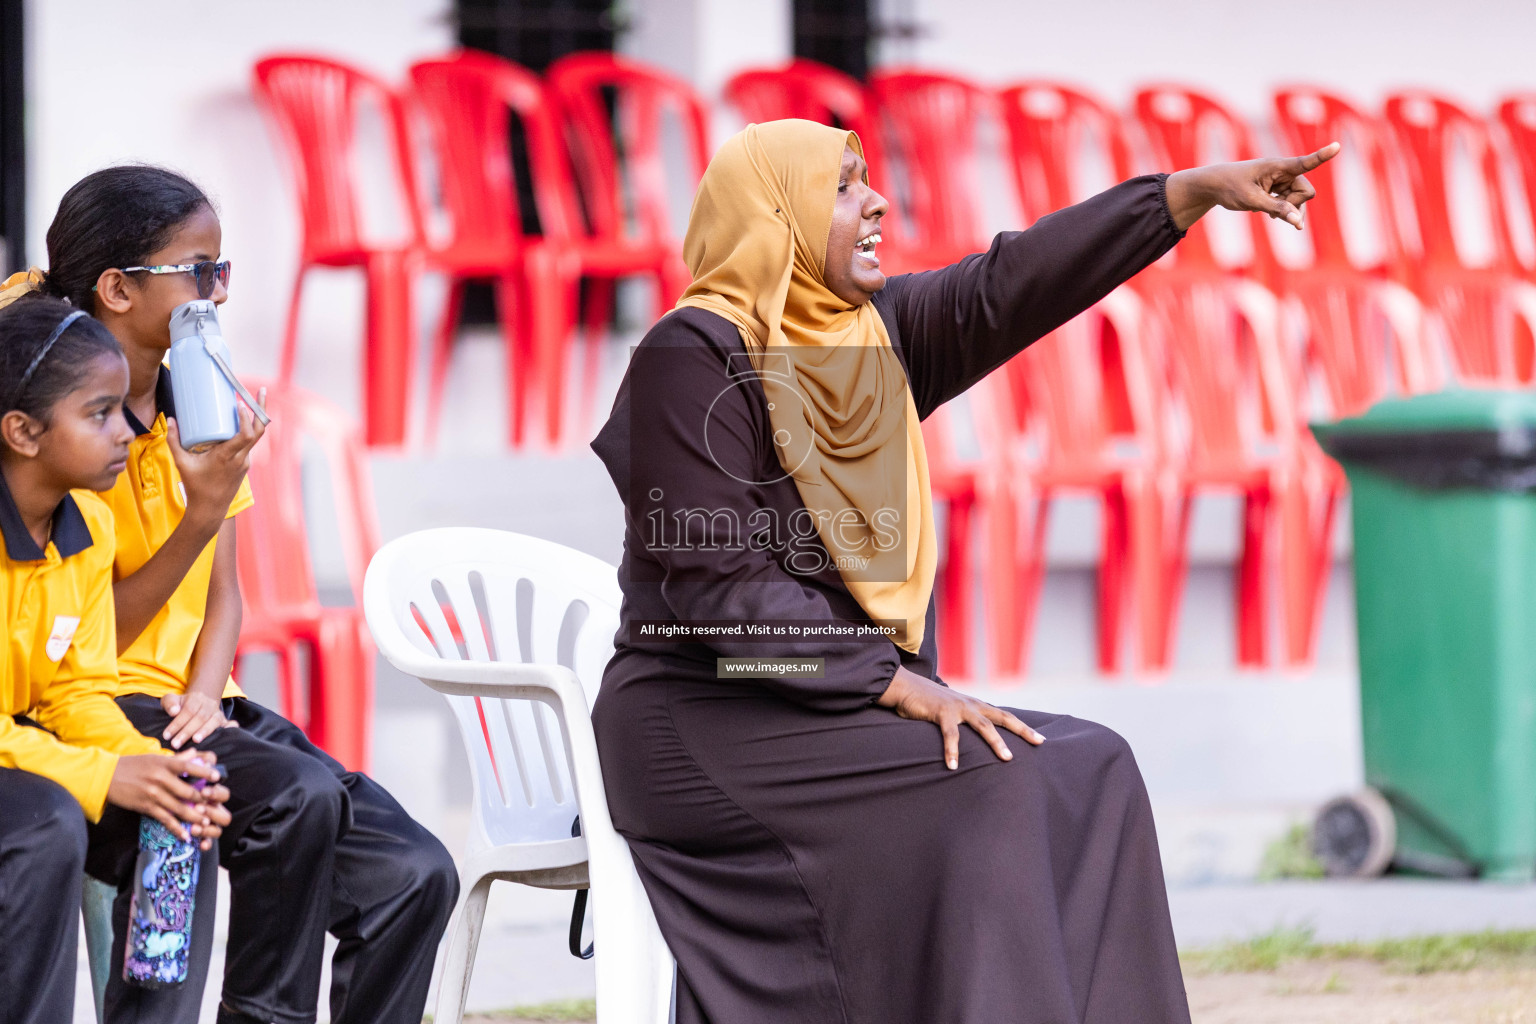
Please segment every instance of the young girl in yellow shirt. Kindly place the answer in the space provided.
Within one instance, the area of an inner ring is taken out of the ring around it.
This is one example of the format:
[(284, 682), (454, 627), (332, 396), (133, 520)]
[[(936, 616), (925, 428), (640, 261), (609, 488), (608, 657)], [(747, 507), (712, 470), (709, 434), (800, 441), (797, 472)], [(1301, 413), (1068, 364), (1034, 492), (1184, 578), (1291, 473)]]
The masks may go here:
[(111, 167), (88, 176), (67, 191), (46, 237), (50, 264), (45, 289), (93, 312), (120, 341), (129, 361), (127, 419), (135, 434), (125, 473), (104, 497), (116, 515), (116, 580), (120, 689), (119, 705), (140, 731), (179, 746), (187, 741), (215, 751), (233, 779), (232, 822), (220, 842), (220, 862), (229, 872), (232, 902), (219, 1024), (309, 1024), (316, 1016), (326, 931), (338, 937), (330, 1002), (335, 1024), (420, 1024), (437, 945), (457, 896), (457, 870), (444, 847), (371, 778), (345, 769), (281, 716), (245, 697), (229, 678), (241, 622), (233, 517), (253, 503), (244, 481), (249, 452), (261, 432), (243, 407), (239, 436), (195, 454), (180, 447), (166, 358), (171, 310), (190, 299), (226, 300), (229, 275), (219, 219), (207, 197), (187, 179), (158, 167)]
[[(110, 487), (124, 466), (132, 434), (121, 412), (130, 374), (119, 345), (102, 324), (64, 302), (31, 295), (0, 310), (0, 604), (6, 639), (0, 671), (0, 1021), (55, 1023), (72, 1019), (82, 873), (86, 868), (125, 891), (114, 913), (126, 921), (129, 877), (136, 853), (139, 816), (149, 814), (183, 836), (198, 836), (207, 850), (229, 819), (226, 788), (215, 784), (198, 795), (183, 776), (214, 778), (214, 755), (188, 749), (172, 757), (132, 727), (112, 699), (118, 687), (112, 581), (114, 537), (111, 513), (92, 491)], [(153, 990), (131, 988), (121, 981), (122, 945), (117, 943), (107, 1002), (109, 1021), (196, 1022), (201, 977), (179, 987)], [(189, 966), (194, 975), (206, 974), (212, 932), (214, 887), (202, 888)]]

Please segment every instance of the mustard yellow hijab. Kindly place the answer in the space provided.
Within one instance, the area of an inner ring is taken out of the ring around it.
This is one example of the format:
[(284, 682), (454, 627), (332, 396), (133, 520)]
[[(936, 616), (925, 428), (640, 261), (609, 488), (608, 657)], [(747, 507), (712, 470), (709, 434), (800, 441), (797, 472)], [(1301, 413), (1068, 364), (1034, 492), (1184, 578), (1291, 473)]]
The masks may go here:
[(694, 279), (677, 306), (694, 306), (717, 313), (736, 324), (765, 391), (780, 464), (792, 479), (849, 591), (872, 620), (888, 620), (897, 629), (892, 641), (912, 653), (920, 648), (937, 563), (927, 462), (917, 413), (903, 367), (871, 302), (849, 309), (825, 284), (826, 250), (845, 145), (863, 154), (857, 135), (806, 120), (782, 120), (749, 126), (725, 143), (707, 167), (695, 198), (684, 243), (684, 257)]

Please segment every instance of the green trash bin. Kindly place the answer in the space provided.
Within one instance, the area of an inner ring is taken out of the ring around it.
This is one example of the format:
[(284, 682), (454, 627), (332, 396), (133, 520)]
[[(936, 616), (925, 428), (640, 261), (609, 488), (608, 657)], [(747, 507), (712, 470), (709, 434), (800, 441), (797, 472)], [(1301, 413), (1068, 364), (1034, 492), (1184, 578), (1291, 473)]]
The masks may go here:
[(1321, 446), (1345, 467), (1351, 485), (1363, 747), (1368, 794), (1340, 798), (1323, 809), (1314, 831), (1315, 848), (1333, 874), (1370, 874), (1392, 863), (1414, 871), (1525, 881), (1536, 875), (1536, 393), (1489, 390), (1444, 392), (1383, 401), (1358, 417), (1312, 428)]

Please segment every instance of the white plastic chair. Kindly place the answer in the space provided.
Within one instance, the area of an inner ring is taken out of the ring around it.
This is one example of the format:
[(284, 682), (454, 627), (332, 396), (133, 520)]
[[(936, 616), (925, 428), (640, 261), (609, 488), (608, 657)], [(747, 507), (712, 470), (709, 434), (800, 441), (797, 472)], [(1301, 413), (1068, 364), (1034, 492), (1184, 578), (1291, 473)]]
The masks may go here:
[[(613, 831), (588, 710), (612, 651), (621, 597), (614, 567), (590, 556), (538, 538), (489, 529), (445, 528), (413, 533), (382, 546), (369, 565), (364, 586), (364, 613), (379, 649), (393, 665), (446, 695), (471, 758), (474, 820), (461, 864), (461, 899), (449, 931), (435, 1020), (457, 1024), (462, 1016), (491, 882), (500, 879), (551, 889), (591, 888), (598, 1016), (602, 1024), (665, 1024), (671, 1019), (674, 964), (623, 839)], [(581, 836), (572, 838), (572, 824), (579, 811)]]

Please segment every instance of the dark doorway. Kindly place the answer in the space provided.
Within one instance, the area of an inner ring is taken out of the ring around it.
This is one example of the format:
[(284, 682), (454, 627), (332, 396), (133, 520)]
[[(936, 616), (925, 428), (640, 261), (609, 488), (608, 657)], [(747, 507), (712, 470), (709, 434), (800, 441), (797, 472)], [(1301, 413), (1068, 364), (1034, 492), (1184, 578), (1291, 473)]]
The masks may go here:
[(875, 31), (873, 6), (877, 0), (793, 0), (794, 56), (821, 62), (862, 81), (867, 76), (870, 64), (870, 48)]
[(612, 0), (457, 0), (456, 9), (460, 45), (498, 54), (541, 74), (560, 56), (586, 50), (613, 50), (616, 24)]
[[(613, 50), (618, 24), (612, 0), (455, 0), (459, 45), (500, 55), (541, 75), (556, 60), (570, 53), (593, 50)], [(536, 234), (540, 232), (521, 128), (515, 121), (512, 128), (512, 155), (518, 195), (518, 206), (525, 233)], [(475, 283), (466, 288), (461, 322), (482, 325), (496, 323), (495, 303), (491, 286)]]
[(25, 49), (23, 23), (25, 0), (0, 0), (0, 235), (3, 239), (6, 273), (26, 268), (27, 264), (25, 224), (26, 214), (26, 176), (24, 70)]

